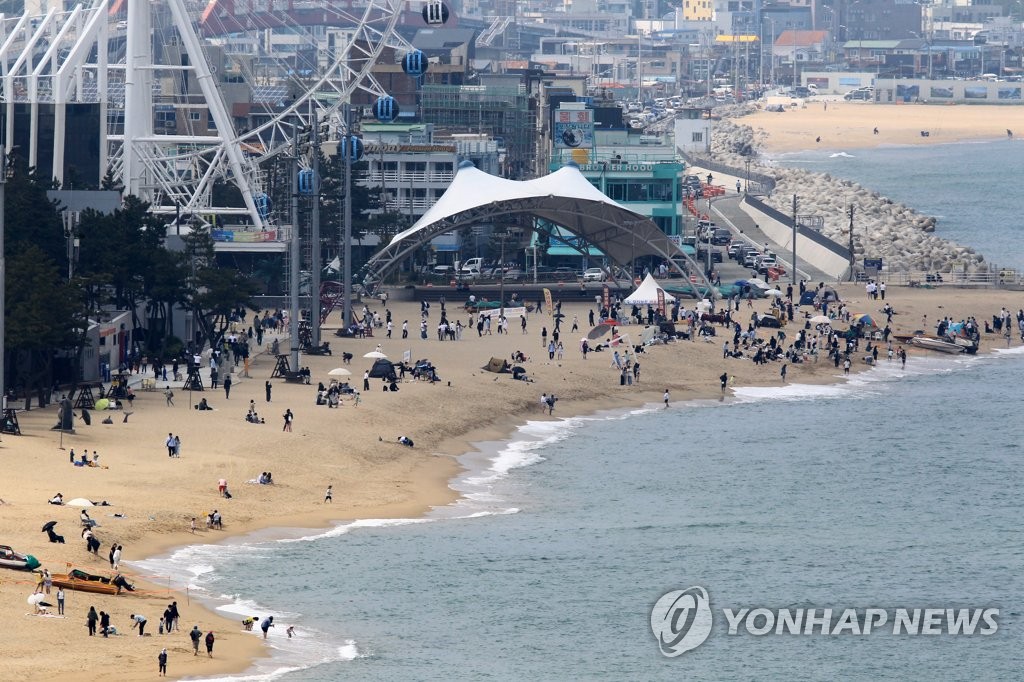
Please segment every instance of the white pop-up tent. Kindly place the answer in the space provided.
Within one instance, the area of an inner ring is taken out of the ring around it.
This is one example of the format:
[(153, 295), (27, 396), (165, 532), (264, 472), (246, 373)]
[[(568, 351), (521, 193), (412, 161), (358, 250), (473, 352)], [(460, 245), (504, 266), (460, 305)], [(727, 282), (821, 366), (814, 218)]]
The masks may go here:
[[(653, 278), (652, 274), (648, 274), (634, 292), (622, 302), (626, 305), (656, 305), (658, 302), (658, 290), (664, 288)], [(665, 291), (664, 296), (666, 303), (673, 302), (676, 299)]]

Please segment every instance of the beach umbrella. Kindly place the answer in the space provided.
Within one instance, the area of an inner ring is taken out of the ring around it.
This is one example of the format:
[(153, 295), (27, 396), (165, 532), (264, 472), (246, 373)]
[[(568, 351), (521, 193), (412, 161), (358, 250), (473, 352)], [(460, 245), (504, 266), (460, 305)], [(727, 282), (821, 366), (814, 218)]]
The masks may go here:
[(41, 532), (45, 532), (53, 529), (58, 522), (56, 521), (49, 521), (42, 526)]
[(351, 376), (351, 372), (344, 368), (339, 368), (333, 369), (327, 373), (329, 377), (344, 377)]
[(74, 498), (66, 503), (67, 506), (82, 507), (90, 507), (95, 505), (89, 500), (84, 498)]
[(387, 357), (383, 352), (377, 351), (372, 351), (367, 353), (362, 356), (363, 358), (382, 359), (386, 359)]
[(27, 599), (27, 603), (32, 606), (36, 606), (45, 600), (45, 594), (41, 593), (32, 593)]
[(607, 324), (603, 323), (596, 326), (588, 333), (587, 338), (590, 340), (596, 340), (604, 336), (609, 333), (612, 327)]
[(815, 325), (820, 324), (831, 324), (831, 318), (825, 315), (818, 315), (810, 318), (810, 323)]
[(776, 288), (772, 288), (774, 289), (769, 289), (764, 292), (766, 295), (773, 296), (777, 296), (782, 294), (782, 291)]
[(99, 411), (105, 410), (110, 406), (110, 402), (107, 398), (103, 398), (96, 401), (93, 408)]
[(873, 320), (868, 314), (856, 314), (851, 318), (854, 325), (861, 324), (867, 327), (877, 327), (876, 323)]

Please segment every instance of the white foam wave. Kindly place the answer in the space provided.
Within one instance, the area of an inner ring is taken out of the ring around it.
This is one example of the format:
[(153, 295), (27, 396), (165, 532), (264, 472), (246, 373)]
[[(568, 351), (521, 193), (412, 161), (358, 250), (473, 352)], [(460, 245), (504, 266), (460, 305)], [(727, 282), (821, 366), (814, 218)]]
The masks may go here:
[(845, 152), (838, 152), (829, 155), (829, 158), (856, 158), (856, 157)]
[(298, 538), (281, 538), (274, 541), (282, 544), (301, 542), (307, 542), (344, 535), (354, 530), (362, 528), (379, 528), (417, 524), (430, 522), (432, 519), (424, 517), (422, 518), (378, 519), (362, 519), (339, 525), (329, 530), (316, 534), (303, 536)]

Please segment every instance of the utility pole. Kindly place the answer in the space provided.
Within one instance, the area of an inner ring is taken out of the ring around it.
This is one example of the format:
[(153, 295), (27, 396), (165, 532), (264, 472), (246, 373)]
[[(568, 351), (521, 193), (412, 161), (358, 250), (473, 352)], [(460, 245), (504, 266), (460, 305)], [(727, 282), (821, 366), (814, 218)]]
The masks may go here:
[(797, 236), (798, 232), (797, 213), (797, 208), (798, 202), (796, 193), (792, 199), (792, 264), (791, 283), (795, 286), (797, 283)]
[(345, 176), (345, 196), (343, 214), (343, 226), (342, 247), (341, 251), (343, 259), (343, 328), (347, 329), (352, 321), (352, 301), (351, 237), (352, 231), (351, 179), (351, 171), (354, 137), (351, 128), (351, 107), (347, 102), (342, 109), (347, 144), (342, 143), (342, 152), (344, 156)]
[(849, 222), (849, 253), (850, 281), (855, 281), (855, 274), (854, 270), (855, 266), (854, 243), (854, 224), (855, 206), (851, 203), (848, 208)]
[(312, 172), (313, 176), (311, 216), (311, 261), (310, 302), (311, 348), (319, 348), (321, 343), (321, 307), (320, 296), (321, 274), (320, 210), (320, 160), (319, 119), (311, 98), (310, 103), (311, 138), (312, 156)]
[(301, 264), (300, 253), (299, 218), (299, 196), (298, 173), (300, 121), (296, 119), (293, 128), (293, 144), (291, 164), (291, 212), (292, 232), (290, 242), (289, 301), (290, 310), (289, 325), (290, 337), (291, 371), (299, 371), (299, 319), (300, 313), (299, 290), (299, 279)]

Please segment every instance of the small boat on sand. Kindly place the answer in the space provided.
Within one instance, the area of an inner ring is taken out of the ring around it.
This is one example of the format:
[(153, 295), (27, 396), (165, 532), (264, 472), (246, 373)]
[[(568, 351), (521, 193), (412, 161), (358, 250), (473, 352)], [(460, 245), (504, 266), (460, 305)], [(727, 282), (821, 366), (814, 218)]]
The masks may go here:
[(919, 347), (940, 352), (951, 354), (957, 354), (967, 352), (968, 348), (966, 346), (932, 337), (916, 336), (910, 339), (910, 344)]
[(53, 574), (52, 579), (53, 585), (67, 589), (103, 594), (116, 595), (119, 590), (115, 580), (108, 577), (90, 574), (78, 569), (72, 569), (68, 574)]
[(34, 556), (25, 554), (18, 553), (8, 546), (0, 545), (0, 567), (18, 570), (33, 570), (39, 567), (40, 563)]

